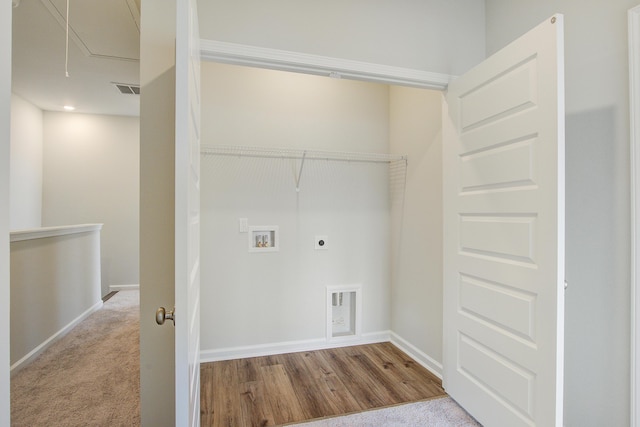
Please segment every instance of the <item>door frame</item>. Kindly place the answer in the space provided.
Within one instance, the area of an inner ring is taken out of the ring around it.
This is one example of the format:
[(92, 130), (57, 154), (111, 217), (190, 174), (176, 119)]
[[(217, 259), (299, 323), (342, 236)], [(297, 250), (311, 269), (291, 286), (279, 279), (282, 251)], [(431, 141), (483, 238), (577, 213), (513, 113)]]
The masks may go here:
[(444, 91), (455, 76), (447, 74), (428, 72), (420, 70), (330, 57), (276, 49), (204, 39), (200, 39), (200, 56), (202, 61), (215, 62), (238, 65), (338, 78), (345, 78), (376, 83), (407, 86)]
[(630, 156), (631, 160), (630, 171), (631, 201), (630, 205), (631, 211), (631, 299), (631, 337), (630, 396), (630, 414), (631, 426), (640, 426), (640, 287), (640, 5), (628, 10), (629, 58), (629, 87), (630, 109)]
[(0, 199), (0, 314), (0, 342), (3, 346), (0, 350), (0, 425), (10, 425), (10, 323), (9, 319), (10, 305), (10, 254), (9, 231), (10, 227), (9, 218), (9, 187), (10, 123), (11, 87), (11, 47), (12, 9), (11, 2), (6, 1), (1, 5), (2, 11), (0, 15), (0, 49), (0, 68)]

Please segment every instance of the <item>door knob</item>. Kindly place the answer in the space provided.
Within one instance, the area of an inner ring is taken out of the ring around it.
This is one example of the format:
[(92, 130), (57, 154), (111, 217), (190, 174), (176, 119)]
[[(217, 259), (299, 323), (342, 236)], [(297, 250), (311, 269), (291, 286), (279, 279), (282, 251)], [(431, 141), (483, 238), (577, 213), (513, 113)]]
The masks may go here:
[(166, 319), (171, 320), (172, 320), (174, 327), (175, 325), (175, 314), (174, 316), (175, 308), (170, 311), (168, 311), (163, 307), (159, 307), (156, 311), (156, 321), (158, 325), (163, 325)]

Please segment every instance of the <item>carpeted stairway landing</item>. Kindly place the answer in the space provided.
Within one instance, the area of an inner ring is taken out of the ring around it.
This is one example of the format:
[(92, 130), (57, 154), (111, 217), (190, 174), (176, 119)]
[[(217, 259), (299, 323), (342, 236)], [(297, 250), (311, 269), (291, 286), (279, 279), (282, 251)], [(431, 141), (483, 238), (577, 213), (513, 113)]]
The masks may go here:
[(139, 291), (120, 291), (104, 303), (103, 307), (89, 316), (32, 362), (13, 375), (11, 382), (11, 425), (21, 427), (54, 426), (136, 426), (140, 424), (139, 391)]

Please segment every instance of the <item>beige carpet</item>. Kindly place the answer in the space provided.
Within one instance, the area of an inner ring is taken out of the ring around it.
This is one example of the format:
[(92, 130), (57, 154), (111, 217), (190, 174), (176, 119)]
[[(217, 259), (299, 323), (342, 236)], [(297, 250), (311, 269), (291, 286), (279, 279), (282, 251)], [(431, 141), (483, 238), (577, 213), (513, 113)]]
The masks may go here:
[(387, 427), (482, 427), (450, 397), (443, 397), (430, 400), (400, 405), (388, 408), (373, 410), (339, 417), (329, 418), (298, 424), (291, 424), (290, 427), (378, 427), (382, 426)]
[(105, 302), (102, 308), (95, 312), (49, 348), (31, 363), (12, 376), (11, 383), (11, 425), (20, 427), (53, 426), (134, 426), (140, 425), (139, 406), (139, 297), (138, 291), (121, 291)]

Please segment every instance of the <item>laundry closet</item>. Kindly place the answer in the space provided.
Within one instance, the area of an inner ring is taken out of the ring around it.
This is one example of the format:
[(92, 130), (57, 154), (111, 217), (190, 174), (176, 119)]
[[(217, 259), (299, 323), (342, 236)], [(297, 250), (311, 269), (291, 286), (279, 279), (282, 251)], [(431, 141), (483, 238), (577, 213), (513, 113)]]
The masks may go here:
[(437, 91), (254, 68), (208, 62), (202, 62), (201, 209), (201, 359), (207, 361), (391, 340), (435, 371), (441, 373), (442, 349), (442, 208), (441, 93)]

